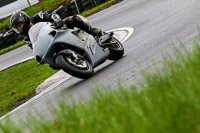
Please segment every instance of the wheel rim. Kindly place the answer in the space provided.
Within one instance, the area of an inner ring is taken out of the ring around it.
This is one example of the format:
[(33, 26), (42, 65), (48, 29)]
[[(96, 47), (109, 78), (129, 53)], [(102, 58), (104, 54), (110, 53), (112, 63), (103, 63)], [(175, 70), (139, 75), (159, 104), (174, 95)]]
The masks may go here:
[(83, 68), (82, 69), (89, 67), (88, 66), (85, 61), (81, 60), (77, 61), (74, 60), (69, 57), (66, 57), (66, 60), (73, 65), (74, 65), (79, 68)]
[[(70, 65), (79, 69), (86, 70), (90, 70), (90, 67), (84, 58), (79, 57), (76, 53), (72, 53), (74, 54), (71, 56), (64, 56), (65, 61), (69, 63)], [(74, 55), (77, 57), (72, 56)]]

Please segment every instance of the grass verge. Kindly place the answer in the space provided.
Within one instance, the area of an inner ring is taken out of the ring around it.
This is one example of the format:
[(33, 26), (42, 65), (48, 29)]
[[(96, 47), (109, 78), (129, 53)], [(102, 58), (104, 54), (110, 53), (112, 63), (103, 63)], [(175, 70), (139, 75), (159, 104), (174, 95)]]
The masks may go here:
[(2, 115), (28, 100), (29, 98), (35, 96), (34, 92), (35, 88), (47, 78), (56, 72), (57, 71), (52, 70), (48, 65), (44, 65), (40, 66), (33, 60), (32, 60), (28, 62), (20, 65), (19, 66), (15, 66), (9, 69), (0, 72), (0, 96), (1, 94), (0, 101), (0, 115)]
[[(36, 64), (36, 62), (32, 60), (19, 66), (16, 66), (0, 72), (0, 95), (2, 95), (2, 100), (0, 97), (0, 116), (4, 115), (5, 113), (9, 111), (28, 100), (29, 99), (34, 96), (34, 92), (35, 88), (47, 78), (56, 72), (52, 70), (46, 65), (39, 67), (40, 66)], [(20, 42), (6, 49), (1, 50), (0, 53), (4, 53), (5, 52), (9, 49), (9, 50), (20, 46), (25, 42), (23, 41)], [(91, 9), (85, 14), (89, 15), (90, 13), (96, 11)], [(103, 9), (102, 5), (100, 5), (96, 8), (96, 10)], [(111, 6), (111, 2), (107, 3)], [(102, 4), (105, 6), (108, 4)], [(112, 1), (114, 0), (109, 0)]]
[(97, 12), (109, 7), (122, 1), (123, 0), (108, 0), (108, 1), (99, 5), (98, 6), (86, 11), (82, 12), (81, 15), (86, 17), (87, 16), (97, 13)]
[[(168, 133), (196, 133), (200, 132), (200, 119), (199, 115), (200, 109), (200, 68), (199, 70), (200, 62), (200, 46), (199, 41), (194, 41), (195, 46), (193, 51), (191, 52), (184, 50), (184, 52), (177, 51), (177, 56), (175, 61), (165, 61), (163, 69), (153, 74), (144, 74), (145, 78), (145, 83), (138, 88), (134, 87), (127, 88), (119, 84), (119, 88), (113, 91), (109, 88), (104, 88), (104, 91), (100, 90), (92, 94), (91, 100), (85, 103), (80, 102), (69, 105), (64, 102), (59, 102), (59, 108), (54, 110), (52, 113), (54, 119), (50, 121), (45, 120), (41, 121), (30, 117), (28, 124), (23, 125), (25, 128), (19, 128), (10, 124), (1, 124), (0, 129), (4, 132), (28, 132), (26, 131), (42, 133), (49, 132), (49, 133), (72, 132), (79, 132), (83, 133), (98, 132), (121, 133), (125, 132), (128, 133), (161, 133), (159, 132)], [(136, 91), (140, 88), (140, 92)]]

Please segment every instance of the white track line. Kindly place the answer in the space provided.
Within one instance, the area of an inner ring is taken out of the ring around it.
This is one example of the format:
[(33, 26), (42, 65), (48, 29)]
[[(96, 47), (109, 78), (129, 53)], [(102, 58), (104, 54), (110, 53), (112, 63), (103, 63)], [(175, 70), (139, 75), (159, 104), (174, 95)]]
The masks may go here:
[(11, 67), (25, 62), (34, 58), (34, 56), (30, 56), (32, 57), (29, 57), (20, 61), (8, 66), (1, 69), (0, 70), (1, 71)]
[(125, 27), (121, 28), (115, 29), (107, 31), (106, 30), (107, 33), (111, 32), (122, 31), (126, 31), (127, 32), (127, 36), (125, 36), (125, 37), (122, 41), (121, 39), (121, 43), (123, 43), (133, 34), (134, 30), (133, 28), (129, 27)]

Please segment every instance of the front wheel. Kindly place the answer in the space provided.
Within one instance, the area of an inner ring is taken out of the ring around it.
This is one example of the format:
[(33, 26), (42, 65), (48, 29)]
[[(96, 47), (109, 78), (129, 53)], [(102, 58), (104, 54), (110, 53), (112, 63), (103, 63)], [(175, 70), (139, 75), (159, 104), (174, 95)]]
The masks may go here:
[(61, 54), (57, 56), (55, 60), (56, 64), (64, 71), (73, 76), (78, 78), (87, 79), (93, 76), (94, 72), (94, 70), (90, 63), (86, 60), (83, 58), (79, 57), (75, 58), (72, 56)]
[(106, 48), (108, 48), (110, 52), (110, 54), (108, 58), (108, 59), (113, 60), (117, 60), (123, 57), (124, 53), (124, 48), (122, 44), (121, 45), (121, 41), (120, 43), (116, 38), (112, 37), (111, 38), (109, 41), (110, 44), (111, 42), (111, 45), (107, 45)]

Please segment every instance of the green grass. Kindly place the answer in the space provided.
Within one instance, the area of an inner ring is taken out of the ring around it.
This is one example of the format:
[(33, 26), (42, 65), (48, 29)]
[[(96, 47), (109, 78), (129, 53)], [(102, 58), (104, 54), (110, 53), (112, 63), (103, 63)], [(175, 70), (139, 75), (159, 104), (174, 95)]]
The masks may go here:
[(32, 16), (41, 11), (46, 11), (52, 9), (54, 9), (62, 5), (64, 5), (68, 3), (69, 3), (70, 0), (43, 0), (43, 1), (39, 3), (29, 7), (29, 8), (24, 9), (25, 12), (31, 16)]
[(0, 33), (3, 33), (11, 29), (10, 22), (10, 18), (11, 17), (7, 18), (0, 22)]
[(15, 44), (8, 47), (0, 50), (0, 55), (10, 51), (19, 47), (23, 45), (25, 45), (23, 44), (25, 43), (23, 39), (22, 41), (20, 41), (16, 43)]
[(117, 1), (115, 0), (110, 0), (97, 6), (89, 10), (85, 11), (84, 11), (79, 15), (86, 16), (87, 16), (102, 9), (103, 8), (107, 5), (109, 5), (111, 3)]
[(84, 103), (80, 101), (76, 103), (72, 101), (73, 105), (67, 105), (64, 101), (59, 103), (59, 108), (52, 110), (53, 120), (36, 120), (32, 117), (29, 117), (28, 123), (24, 125), (24, 128), (17, 128), (13, 123), (11, 128), (10, 124), (0, 125), (0, 129), (5, 132), (26, 132), (27, 130), (33, 133), (36, 131), (39, 133), (58, 133), (71, 132), (92, 133), (96, 132), (123, 133), (162, 133), (200, 133), (200, 119), (199, 115), (200, 109), (200, 54), (200, 45), (199, 41), (194, 41), (194, 50), (190, 52), (184, 49), (180, 53), (180, 49), (176, 51), (176, 60), (164, 60), (164, 67), (156, 72), (150, 74), (148, 73), (143, 74), (145, 79), (142, 85), (137, 88), (133, 86), (129, 88), (127, 88), (119, 84), (119, 88), (114, 90), (109, 88), (100, 89), (92, 94), (91, 100)]
[(56, 72), (57, 71), (52, 70), (48, 65), (39, 65), (33, 60), (30, 61), (25, 63), (18, 66), (15, 66), (11, 68), (0, 72), (0, 98), (0, 115), (2, 115), (9, 111), (24, 101), (20, 101), (22, 100), (26, 100), (26, 99), (31, 97), (34, 96), (34, 92), (35, 88), (47, 78)]

